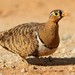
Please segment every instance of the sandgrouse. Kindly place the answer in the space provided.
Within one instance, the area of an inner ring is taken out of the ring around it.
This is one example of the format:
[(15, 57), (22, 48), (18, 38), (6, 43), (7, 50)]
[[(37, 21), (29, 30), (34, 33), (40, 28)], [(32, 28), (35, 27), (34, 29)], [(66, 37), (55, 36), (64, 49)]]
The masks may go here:
[(59, 42), (59, 35), (58, 30), (59, 32), (59, 26), (58, 24), (59, 20), (65, 16), (64, 12), (61, 10), (54, 10), (50, 13), (49, 20), (47, 22), (43, 23), (38, 23), (34, 22), (26, 23), (22, 24), (8, 30), (4, 31), (0, 33), (0, 45), (6, 49), (14, 53), (18, 53), (22, 58), (24, 58), (31, 55), (34, 56), (39, 57), (37, 56), (42, 56), (51, 54), (56, 51), (57, 46), (58, 48)]

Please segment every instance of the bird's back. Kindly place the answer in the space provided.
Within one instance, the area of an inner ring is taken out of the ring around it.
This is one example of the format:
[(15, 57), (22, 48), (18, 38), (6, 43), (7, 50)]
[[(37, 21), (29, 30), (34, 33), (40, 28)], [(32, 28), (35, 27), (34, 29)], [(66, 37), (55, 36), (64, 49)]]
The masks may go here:
[(6, 31), (0, 33), (0, 45), (12, 52), (17, 53), (18, 53), (23, 57), (29, 56), (28, 55), (33, 53), (34, 52), (35, 52), (36, 47), (37, 49), (38, 43), (36, 37), (36, 35), (34, 33), (36, 30), (37, 32), (40, 27), (41, 25), (42, 27), (42, 23), (40, 26), (40, 23), (36, 23), (32, 22), (33, 23), (27, 23), (20, 25), (17, 26), (13, 28)]

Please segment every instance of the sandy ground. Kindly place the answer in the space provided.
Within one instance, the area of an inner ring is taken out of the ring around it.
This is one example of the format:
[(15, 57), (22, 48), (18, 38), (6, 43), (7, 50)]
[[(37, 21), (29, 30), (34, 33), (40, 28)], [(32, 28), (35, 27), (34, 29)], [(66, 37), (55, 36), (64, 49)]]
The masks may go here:
[[(75, 20), (75, 7), (74, 9), (75, 4), (75, 0), (0, 0), (0, 31), (6, 30), (11, 28), (19, 24), (20, 24), (33, 21), (40, 22), (46, 22), (48, 20), (50, 11), (56, 9), (60, 9), (64, 10), (64, 11), (69, 13), (69, 16), (66, 17), (62, 19), (59, 23), (60, 32), (59, 30), (60, 36), (60, 43), (59, 47), (56, 52), (52, 55), (51, 55), (44, 57), (40, 57), (38, 61), (38, 59), (33, 57), (29, 57), (25, 60), (27, 60), (27, 62), (22, 61), (22, 58), (18, 55), (12, 53), (6, 50), (1, 47), (0, 48), (0, 75), (75, 75)], [(40, 62), (41, 60), (41, 64)]]

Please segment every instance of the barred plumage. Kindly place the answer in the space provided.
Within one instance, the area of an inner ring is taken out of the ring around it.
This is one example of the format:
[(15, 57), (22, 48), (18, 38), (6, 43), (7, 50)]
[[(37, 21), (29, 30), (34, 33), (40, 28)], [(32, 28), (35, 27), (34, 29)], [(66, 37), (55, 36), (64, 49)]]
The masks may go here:
[(38, 40), (37, 42), (36, 35), (35, 36), (34, 31), (37, 31), (41, 25), (39, 23), (35, 23), (31, 22), (32, 23), (27, 23), (20, 25), (18, 25), (18, 26), (3, 32), (0, 34), (0, 45), (9, 50), (10, 51), (15, 52), (13, 53), (18, 53), (23, 57), (25, 57), (29, 55), (34, 52), (38, 45)]

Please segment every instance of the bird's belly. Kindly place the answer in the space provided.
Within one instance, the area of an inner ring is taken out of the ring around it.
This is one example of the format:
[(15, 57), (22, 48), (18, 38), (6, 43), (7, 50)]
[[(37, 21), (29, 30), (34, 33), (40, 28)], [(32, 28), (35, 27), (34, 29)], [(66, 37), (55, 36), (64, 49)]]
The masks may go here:
[(44, 46), (40, 46), (42, 47), (39, 47), (38, 51), (38, 55), (41, 56), (46, 56), (52, 54), (56, 51), (56, 48), (50, 49)]

